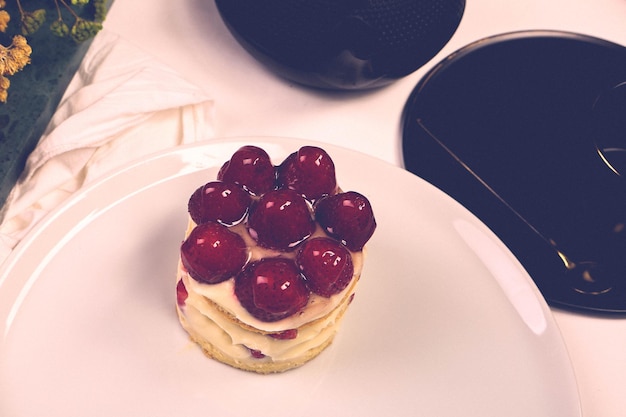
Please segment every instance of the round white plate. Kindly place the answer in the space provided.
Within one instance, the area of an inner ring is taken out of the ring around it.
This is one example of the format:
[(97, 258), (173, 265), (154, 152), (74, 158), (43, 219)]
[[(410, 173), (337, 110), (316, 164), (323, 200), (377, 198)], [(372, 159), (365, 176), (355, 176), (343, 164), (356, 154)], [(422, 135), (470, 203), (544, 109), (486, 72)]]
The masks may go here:
[(335, 161), (341, 187), (367, 194), (375, 210), (378, 228), (369, 245), (365, 268), (358, 293), (332, 346), (304, 367), (281, 374), (263, 376), (236, 370), (206, 358), (179, 326), (175, 311), (175, 275), (178, 251), (185, 228), (187, 198), (198, 186), (215, 178), (219, 166), (240, 146), (253, 143), (264, 148), (276, 163), (305, 143), (297, 140), (259, 138), (209, 142), (152, 156), (117, 172), (79, 193), (43, 221), (18, 247), (0, 270), (0, 415), (13, 417), (128, 416), (428, 416), (527, 417), (580, 416), (580, 410), (575, 381), (566, 350), (547, 306), (525, 271), (499, 240), (468, 211), (440, 191), (406, 171), (362, 154), (323, 144)]

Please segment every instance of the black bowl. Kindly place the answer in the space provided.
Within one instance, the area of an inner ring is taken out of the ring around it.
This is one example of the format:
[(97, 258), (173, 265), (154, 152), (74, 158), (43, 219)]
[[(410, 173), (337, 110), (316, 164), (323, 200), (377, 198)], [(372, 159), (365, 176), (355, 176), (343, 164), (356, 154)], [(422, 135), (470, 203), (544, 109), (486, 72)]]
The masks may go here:
[(281, 76), (301, 84), (324, 89), (358, 90), (382, 86), (417, 70), (439, 52), (452, 36), (460, 23), (465, 7), (465, 0), (390, 0), (386, 2), (363, 0), (216, 0), (216, 4), (224, 22), (236, 39), (255, 57)]

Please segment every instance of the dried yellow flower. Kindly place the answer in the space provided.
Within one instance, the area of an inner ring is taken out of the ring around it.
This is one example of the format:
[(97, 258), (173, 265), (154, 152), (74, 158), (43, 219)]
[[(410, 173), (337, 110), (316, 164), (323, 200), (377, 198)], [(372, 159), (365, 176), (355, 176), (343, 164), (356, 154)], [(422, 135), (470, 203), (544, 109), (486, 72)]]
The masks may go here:
[(10, 86), (10, 81), (7, 77), (3, 76), (0, 76), (0, 102), (5, 103), (6, 103), (8, 96), (8, 89)]
[(29, 56), (32, 51), (31, 47), (28, 45), (27, 40), (24, 36), (18, 35), (17, 35), (13, 37), (12, 44), (14, 47), (26, 50), (28, 50)]
[(8, 12), (5, 10), (0, 10), (0, 32), (5, 32), (8, 26), (10, 20), (10, 16)]
[(7, 90), (10, 86), (11, 83), (9, 78), (8, 78), (4, 76), (0, 76), (0, 90)]
[(13, 38), (12, 44), (7, 47), (0, 45), (0, 75), (12, 75), (24, 68), (28, 64), (30, 63), (30, 57), (32, 50), (23, 36), (19, 35), (15, 35)]

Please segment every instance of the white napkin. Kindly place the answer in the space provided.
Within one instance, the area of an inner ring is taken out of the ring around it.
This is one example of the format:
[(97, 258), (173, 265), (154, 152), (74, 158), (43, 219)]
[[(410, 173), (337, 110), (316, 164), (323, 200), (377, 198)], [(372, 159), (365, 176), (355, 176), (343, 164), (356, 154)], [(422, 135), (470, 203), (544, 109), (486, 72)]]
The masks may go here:
[(24, 171), (2, 210), (2, 222), (0, 226), (0, 264), (15, 246), (38, 221), (79, 189), (102, 175), (138, 157), (178, 145), (204, 140), (213, 136), (212, 123), (213, 101), (197, 87), (188, 82), (164, 64), (157, 61), (115, 34), (103, 30), (95, 38), (36, 148), (28, 158)]

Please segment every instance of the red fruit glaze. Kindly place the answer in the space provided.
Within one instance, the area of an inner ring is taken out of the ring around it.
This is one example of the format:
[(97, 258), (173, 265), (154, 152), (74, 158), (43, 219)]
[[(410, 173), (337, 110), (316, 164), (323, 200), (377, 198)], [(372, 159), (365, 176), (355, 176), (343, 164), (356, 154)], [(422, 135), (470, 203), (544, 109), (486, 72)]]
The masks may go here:
[(187, 298), (188, 297), (188, 293), (182, 279), (178, 281), (176, 288), (177, 298), (177, 302), (180, 307), (184, 306)]
[(356, 192), (351, 191), (326, 197), (318, 201), (315, 206), (315, 219), (319, 223), (329, 236), (333, 237), (341, 241), (352, 251), (360, 251), (373, 234), (376, 228), (376, 223), (370, 202), (366, 197)]
[(275, 188), (275, 182), (276, 178), (275, 169), (268, 155), (263, 149), (253, 146), (243, 146), (234, 153), (229, 161), (222, 166), (218, 174), (218, 180), (240, 184), (251, 193), (255, 195), (260, 195), (269, 191)]
[(247, 212), (252, 200), (250, 195), (238, 184), (219, 181), (214, 181), (206, 184), (196, 190), (191, 196), (188, 203), (188, 210), (191, 217), (196, 224), (202, 224), (210, 221), (217, 222), (229, 226), (239, 223), (244, 217)]
[(248, 348), (251, 354), (251, 356), (257, 359), (261, 359), (265, 357), (267, 355), (265, 355), (259, 350)]
[(275, 339), (282, 340), (289, 340), (294, 339), (296, 338), (298, 334), (298, 330), (296, 329), (287, 329), (289, 330), (281, 331), (283, 332), (269, 334), (269, 336)]
[(336, 193), (337, 186), (334, 163), (328, 154), (322, 148), (310, 146), (305, 146), (289, 156), (277, 169), (277, 182), (279, 187), (295, 190), (309, 200), (315, 200), (327, 195)]
[(310, 294), (298, 269), (293, 261), (285, 258), (265, 258), (258, 261), (248, 264), (241, 273), (235, 277), (235, 293), (241, 304), (250, 314), (260, 320), (267, 322), (274, 322), (294, 314), (306, 306)]
[(268, 192), (261, 197), (257, 203), (252, 206), (248, 220), (248, 229), (251, 236), (263, 247), (284, 251), (291, 249), (312, 234), (315, 229), (315, 222), (312, 217), (310, 206), (304, 198), (293, 190), (282, 189)]
[(219, 283), (237, 274), (244, 266), (248, 258), (248, 251), (244, 240), (237, 234), (232, 232), (226, 227), (217, 223), (211, 222), (196, 226), (181, 246), (181, 261), (191, 277), (198, 281), (210, 284)]
[(296, 261), (300, 269), (305, 277), (305, 281), (308, 288), (315, 293), (325, 297), (329, 297), (340, 292), (347, 287), (353, 277), (354, 269), (350, 252), (338, 241), (328, 238), (314, 238), (306, 241), (299, 250)]

